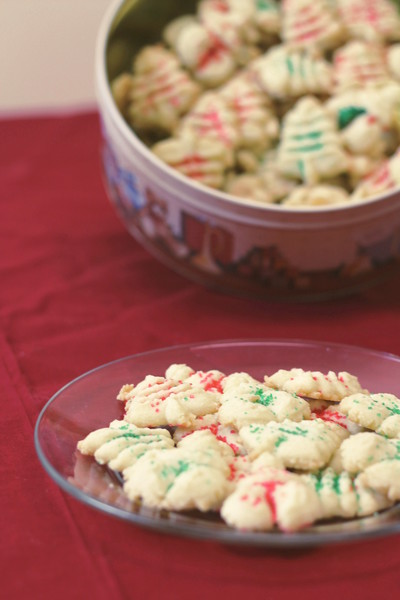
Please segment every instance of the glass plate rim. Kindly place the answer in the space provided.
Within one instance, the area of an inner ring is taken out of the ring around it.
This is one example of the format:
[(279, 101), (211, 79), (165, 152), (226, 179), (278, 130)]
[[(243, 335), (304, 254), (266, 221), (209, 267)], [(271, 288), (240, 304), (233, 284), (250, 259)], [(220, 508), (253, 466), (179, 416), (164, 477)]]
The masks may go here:
[[(208, 523), (197, 529), (188, 524), (165, 520), (156, 520), (152, 517), (131, 512), (101, 500), (73, 485), (50, 463), (41, 447), (39, 436), (40, 425), (47, 410), (56, 399), (67, 389), (88, 376), (119, 363), (151, 355), (156, 355), (171, 351), (180, 351), (208, 346), (249, 345), (296, 345), (357, 351), (373, 356), (400, 361), (400, 355), (354, 344), (297, 338), (233, 338), (198, 341), (160, 347), (124, 356), (101, 364), (84, 372), (68, 382), (55, 392), (45, 404), (38, 415), (34, 429), (34, 445), (39, 461), (47, 474), (61, 489), (73, 498), (98, 511), (133, 525), (155, 530), (161, 533), (196, 539), (211, 540), (236, 545), (271, 548), (298, 548), (357, 541), (392, 535), (400, 533), (400, 504), (397, 504), (384, 513), (399, 514), (398, 523), (391, 522), (373, 530), (367, 528), (349, 532), (317, 532), (311, 529), (291, 533), (242, 531), (231, 529), (218, 530), (213, 528), (212, 523)], [(375, 515), (364, 517), (364, 521), (373, 520)]]

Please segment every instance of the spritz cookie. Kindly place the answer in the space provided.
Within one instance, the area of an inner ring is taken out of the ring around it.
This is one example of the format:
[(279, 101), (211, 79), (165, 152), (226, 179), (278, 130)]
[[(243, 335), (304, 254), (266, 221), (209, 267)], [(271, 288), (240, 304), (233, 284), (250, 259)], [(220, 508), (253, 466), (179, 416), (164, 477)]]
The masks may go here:
[[(385, 429), (385, 421), (389, 418), (400, 415), (400, 399), (393, 394), (385, 393), (372, 394), (370, 395), (360, 393), (356, 393), (348, 396), (342, 399), (339, 405), (339, 410), (348, 416), (351, 420), (368, 429), (376, 430)], [(388, 430), (393, 434), (391, 437), (398, 437), (400, 430), (396, 428), (400, 424), (398, 418), (389, 422)]]
[(360, 87), (343, 91), (334, 95), (326, 101), (325, 107), (334, 118), (339, 128), (341, 129), (349, 124), (349, 115), (353, 118), (359, 114), (366, 113), (373, 116), (389, 131), (394, 127), (396, 109), (400, 102), (400, 82), (391, 80), (386, 83), (378, 86), (373, 86), (368, 88)]
[(219, 451), (209, 450), (205, 452), (181, 448), (174, 448), (169, 450), (151, 451), (140, 458), (135, 464), (124, 471), (124, 490), (130, 500), (141, 500), (146, 506), (176, 510), (185, 510), (197, 508), (202, 511), (217, 510), (232, 488), (228, 479), (230, 472), (228, 462)]
[(359, 182), (352, 195), (352, 199), (355, 201), (361, 201), (379, 194), (385, 193), (393, 190), (400, 185), (400, 149), (389, 159), (385, 160), (379, 165), (367, 176)]
[(400, 81), (400, 43), (391, 45), (387, 50), (387, 61), (389, 70), (391, 74), (395, 80)]
[[(224, 425), (231, 425), (238, 429), (250, 423), (267, 423), (271, 421), (282, 421), (289, 419), (296, 422), (310, 417), (310, 408), (307, 402), (294, 394), (283, 391), (275, 390), (261, 383), (241, 377), (241, 374), (237, 373), (226, 378), (224, 382), (224, 389), (219, 410), (219, 420)], [(232, 387), (232, 381), (237, 382), (237, 387)]]
[(231, 426), (224, 425), (220, 422), (218, 413), (215, 413), (197, 417), (190, 427), (177, 426), (173, 433), (173, 438), (176, 443), (180, 442), (184, 437), (188, 436), (197, 431), (202, 431), (206, 430), (212, 433), (216, 438), (218, 440), (228, 445), (236, 455), (242, 455), (246, 453), (239, 437), (238, 431)]
[(335, 93), (339, 93), (353, 88), (362, 87), (378, 86), (387, 83), (391, 77), (388, 64), (386, 48), (383, 44), (375, 43), (371, 43), (361, 40), (351, 40), (346, 44), (336, 50), (333, 57), (333, 85)]
[(175, 447), (170, 432), (165, 429), (144, 427), (140, 428), (125, 421), (113, 420), (108, 427), (102, 428), (89, 433), (84, 439), (78, 442), (77, 447), (80, 452), (85, 455), (92, 455), (99, 464), (107, 464), (112, 470), (121, 471), (133, 464), (141, 456), (150, 450), (157, 449), (165, 449)]
[(370, 466), (359, 476), (360, 482), (371, 489), (387, 496), (388, 499), (395, 502), (400, 500), (400, 452), (392, 459), (385, 460)]
[(321, 469), (327, 465), (343, 439), (349, 435), (345, 429), (337, 424), (317, 419), (312, 420), (304, 420), (297, 423), (287, 420), (280, 423), (272, 421), (266, 424), (252, 424), (242, 427), (239, 432), (243, 443), (247, 450), (251, 459), (256, 458), (264, 452), (272, 453), (282, 460), (286, 468), (310, 471)]
[(344, 371), (337, 373), (330, 371), (325, 374), (319, 371), (306, 371), (300, 368), (295, 368), (288, 370), (280, 369), (275, 373), (264, 378), (265, 384), (273, 388), (282, 390), (317, 400), (321, 399), (338, 402), (344, 397), (354, 393), (365, 392), (362, 388), (356, 376)]
[(330, 463), (331, 467), (338, 473), (344, 471), (352, 474), (356, 474), (362, 472), (369, 466), (388, 458), (392, 458), (397, 452), (395, 444), (388, 439), (382, 436), (372, 432), (364, 431), (352, 435), (343, 441), (340, 446), (335, 452)]
[(313, 186), (308, 186), (302, 185), (298, 186), (284, 199), (283, 204), (288, 207), (308, 209), (312, 209), (316, 207), (332, 206), (345, 205), (349, 203), (350, 199), (349, 193), (342, 187), (324, 184), (320, 184)]
[(328, 95), (332, 92), (332, 66), (318, 51), (283, 45), (274, 46), (263, 55), (252, 63), (251, 68), (260, 86), (268, 96), (278, 99), (285, 100), (309, 94)]
[(218, 393), (222, 393), (222, 382), (225, 378), (225, 374), (218, 370), (214, 370), (204, 371), (200, 370), (196, 371), (188, 365), (184, 364), (178, 364), (174, 363), (168, 367), (165, 373), (166, 379), (170, 379), (179, 382), (186, 380), (192, 384), (202, 387), (205, 391), (209, 391)]
[(194, 421), (196, 417), (210, 413), (214, 413), (218, 410), (220, 402), (219, 400), (220, 394), (216, 392), (207, 391), (199, 385), (192, 385), (188, 379), (181, 381), (171, 380), (164, 377), (148, 375), (144, 380), (135, 385), (123, 387), (117, 398), (126, 402), (125, 406), (126, 410), (125, 419), (130, 423), (140, 426), (149, 426), (154, 427), (168, 425), (177, 425), (190, 426)]
[[(127, 118), (133, 127), (139, 130), (150, 131), (152, 130), (170, 132), (174, 130), (179, 122), (180, 118), (192, 105), (199, 96), (202, 88), (182, 69), (176, 56), (168, 50), (159, 45), (144, 47), (135, 59), (133, 67), (131, 86), (128, 92)], [(116, 83), (113, 90), (117, 95), (117, 101), (122, 102), (118, 97), (121, 89)]]
[(194, 21), (188, 23), (183, 27), (179, 31), (174, 42), (174, 50), (181, 63), (191, 74), (196, 81), (208, 88), (214, 88), (228, 80), (234, 73), (237, 67), (237, 63), (234, 54), (234, 49), (227, 44), (208, 27), (202, 23)]
[(329, 1), (327, 0), (285, 0), (282, 4), (283, 10), (283, 15), (281, 35), (284, 41), (294, 46), (307, 47), (316, 47), (324, 51), (333, 49), (341, 44), (346, 36), (344, 25)]
[[(245, 174), (229, 176), (227, 177), (225, 185), (225, 190), (230, 194), (248, 202), (253, 201), (263, 204), (271, 204), (275, 202), (275, 198), (269, 189), (261, 175), (256, 173), (245, 173)], [(253, 155), (250, 159), (251, 163), (250, 165), (248, 160), (246, 160), (246, 169), (250, 171), (254, 169)]]
[(195, 137), (195, 139), (206, 138), (216, 141), (225, 146), (228, 152), (232, 152), (239, 142), (239, 132), (237, 119), (237, 115), (228, 102), (222, 95), (212, 91), (203, 94), (182, 120), (175, 133), (177, 137)]
[(210, 453), (211, 455), (217, 453), (226, 458), (234, 458), (234, 451), (229, 445), (220, 440), (208, 429), (196, 431), (189, 435), (184, 437), (177, 443), (177, 447), (196, 452)]
[(243, 2), (240, 0), (202, 0), (198, 6), (198, 13), (199, 19), (207, 29), (211, 31), (216, 38), (228, 46), (233, 52), (236, 59), (240, 62), (241, 52), (260, 41), (260, 32), (258, 31), (254, 21), (255, 13), (255, 6), (253, 1)]
[(165, 163), (191, 179), (212, 188), (219, 189), (223, 187), (225, 180), (227, 169), (232, 166), (233, 155), (227, 150), (225, 143), (212, 139), (206, 137), (198, 139), (194, 136), (183, 136), (185, 137), (170, 138), (160, 141), (151, 148), (155, 155)]
[(341, 17), (348, 32), (354, 37), (363, 39), (370, 42), (379, 41), (396, 40), (400, 40), (400, 16), (394, 3), (390, 0), (337, 0), (340, 17)]
[(347, 416), (339, 411), (337, 403), (324, 400), (315, 400), (309, 399), (308, 401), (311, 411), (311, 418), (314, 419), (318, 418), (322, 420), (335, 423), (343, 427), (348, 431), (351, 436), (364, 431), (364, 428), (350, 420)]
[(239, 481), (236, 489), (224, 502), (221, 509), (221, 516), (229, 525), (242, 530), (265, 531), (272, 529), (275, 525), (282, 531), (295, 531), (311, 524), (322, 516), (321, 504), (315, 489), (299, 476), (284, 470), (265, 467), (253, 473), (244, 477)]
[(239, 135), (238, 149), (247, 148), (257, 157), (275, 144), (279, 137), (280, 129), (280, 124), (270, 99), (260, 88), (251, 70), (245, 70), (222, 87), (219, 93), (227, 102), (236, 117), (236, 124)]
[(350, 171), (350, 163), (342, 145), (336, 122), (325, 106), (315, 96), (304, 96), (285, 115), (282, 122), (281, 136), (278, 148), (277, 161), (278, 167), (283, 175), (289, 178), (297, 179), (307, 184), (315, 184)]
[(304, 475), (303, 478), (313, 486), (318, 495), (322, 508), (322, 519), (329, 519), (339, 517), (347, 519), (369, 515), (390, 506), (392, 503), (386, 496), (367, 487), (359, 479), (346, 472), (335, 473), (332, 469), (328, 468), (315, 474)]

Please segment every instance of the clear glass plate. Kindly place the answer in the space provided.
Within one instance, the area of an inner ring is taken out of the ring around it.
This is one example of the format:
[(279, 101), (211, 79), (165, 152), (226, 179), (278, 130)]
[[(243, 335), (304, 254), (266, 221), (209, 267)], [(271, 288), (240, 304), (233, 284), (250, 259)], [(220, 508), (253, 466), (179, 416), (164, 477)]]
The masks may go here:
[(92, 430), (106, 426), (113, 419), (122, 418), (123, 404), (115, 399), (123, 383), (138, 383), (147, 374), (162, 375), (171, 363), (185, 363), (197, 370), (218, 369), (228, 374), (237, 371), (246, 371), (256, 378), (260, 378), (281, 368), (288, 369), (294, 367), (325, 372), (329, 370), (350, 372), (358, 377), (362, 385), (371, 392), (391, 392), (400, 397), (400, 357), (353, 346), (298, 340), (234, 340), (192, 344), (162, 349), (128, 357), (106, 364), (86, 373), (69, 383), (52, 397), (41, 412), (35, 427), (35, 447), (43, 467), (59, 486), (75, 498), (94, 508), (131, 523), (169, 533), (236, 544), (271, 547), (298, 547), (345, 541), (392, 534), (400, 531), (400, 505), (366, 518), (322, 523), (296, 533), (268, 532), (243, 532), (232, 529), (216, 516), (195, 511), (182, 513), (155, 510), (135, 505), (125, 497), (117, 477), (111, 472), (76, 451), (76, 444)]

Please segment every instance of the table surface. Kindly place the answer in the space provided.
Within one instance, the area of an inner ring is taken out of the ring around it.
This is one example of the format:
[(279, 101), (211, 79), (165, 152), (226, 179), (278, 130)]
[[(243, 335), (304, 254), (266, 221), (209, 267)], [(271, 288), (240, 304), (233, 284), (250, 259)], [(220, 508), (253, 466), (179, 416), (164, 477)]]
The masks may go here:
[(352, 344), (400, 355), (400, 281), (396, 279), (350, 298), (314, 304), (283, 304), (225, 296), (185, 280), (155, 260), (131, 238), (115, 215), (104, 190), (100, 168), (100, 127), (96, 113), (82, 113), (73, 115), (0, 120), (0, 274), (0, 350), (2, 486), (0, 514), (2, 562), (2, 598), (10, 599), (85, 598), (189, 598), (222, 597), (279, 600), (360, 595), (365, 600), (384, 594), (388, 598), (400, 597), (400, 536), (295, 551), (237, 548), (208, 541), (197, 541), (153, 532), (118, 520), (89, 508), (61, 491), (43, 470), (34, 451), (33, 432), (36, 419), (47, 400), (68, 381), (99, 365), (133, 353), (189, 342), (239, 338), (295, 338)]

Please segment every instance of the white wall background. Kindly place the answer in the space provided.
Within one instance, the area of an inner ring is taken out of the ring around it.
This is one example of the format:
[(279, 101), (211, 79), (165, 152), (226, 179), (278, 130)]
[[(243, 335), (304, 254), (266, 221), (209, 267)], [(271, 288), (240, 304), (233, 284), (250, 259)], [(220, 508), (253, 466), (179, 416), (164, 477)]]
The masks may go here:
[(0, 115), (15, 114), (49, 111), (71, 111), (95, 107), (94, 74), (94, 52), (97, 33), (102, 17), (112, 0), (0, 0)]

